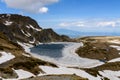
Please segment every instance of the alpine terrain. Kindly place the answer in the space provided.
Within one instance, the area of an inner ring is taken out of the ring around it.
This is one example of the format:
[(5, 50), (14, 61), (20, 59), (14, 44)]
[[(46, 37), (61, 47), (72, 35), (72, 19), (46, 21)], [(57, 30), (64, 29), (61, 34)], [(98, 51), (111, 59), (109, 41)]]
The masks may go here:
[(65, 35), (60, 35), (55, 32), (51, 29), (44, 29), (40, 26), (38, 24), (35, 20), (27, 16), (24, 16), (16, 14), (0, 14), (0, 79), (3, 80), (120, 80), (120, 37), (104, 36), (99, 37), (97, 36), (85, 37), (72, 39)]

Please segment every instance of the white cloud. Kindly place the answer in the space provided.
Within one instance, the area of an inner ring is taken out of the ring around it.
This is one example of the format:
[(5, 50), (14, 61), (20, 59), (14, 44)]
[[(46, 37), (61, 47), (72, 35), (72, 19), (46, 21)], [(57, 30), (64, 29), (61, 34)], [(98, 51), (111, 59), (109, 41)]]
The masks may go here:
[(73, 27), (77, 26), (75, 27), (81, 27), (85, 26), (84, 23), (85, 22), (81, 22), (77, 21), (79, 22), (64, 22), (59, 24), (59, 26), (64, 27), (75, 26)]
[(117, 23), (116, 21), (107, 21), (105, 22), (98, 22), (97, 26), (102, 26), (102, 27), (106, 26), (110, 26), (114, 27), (118, 24)]
[(60, 23), (59, 26), (63, 27), (70, 26), (68, 23)]
[(39, 9), (39, 12), (42, 13), (47, 13), (48, 12), (48, 8), (47, 7), (43, 7)]
[(7, 5), (8, 7), (13, 8), (20, 9), (31, 12), (36, 13), (40, 12), (41, 13), (46, 13), (48, 10), (48, 8), (44, 6), (49, 5), (57, 2), (60, 0), (4, 0), (4, 1)]
[(101, 20), (97, 19), (99, 20), (95, 19), (96, 20), (92, 19), (90, 20), (82, 20), (78, 21), (80, 20), (76, 21), (72, 21), (74, 22), (66, 21), (65, 23), (65, 21), (59, 24), (60, 27), (84, 27), (88, 28), (89, 26), (89, 28), (102, 27), (120, 27), (120, 19), (115, 19), (111, 20), (113, 19), (110, 20), (102, 19)]

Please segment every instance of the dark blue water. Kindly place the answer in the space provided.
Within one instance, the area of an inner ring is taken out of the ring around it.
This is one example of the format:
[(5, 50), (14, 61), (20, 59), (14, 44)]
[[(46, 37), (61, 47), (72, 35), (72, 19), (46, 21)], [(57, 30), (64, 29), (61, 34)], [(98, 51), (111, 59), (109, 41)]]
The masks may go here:
[(31, 47), (31, 52), (39, 55), (46, 56), (53, 58), (58, 58), (62, 57), (62, 50), (65, 46), (67, 44), (41, 44), (37, 46), (36, 46), (32, 48)]

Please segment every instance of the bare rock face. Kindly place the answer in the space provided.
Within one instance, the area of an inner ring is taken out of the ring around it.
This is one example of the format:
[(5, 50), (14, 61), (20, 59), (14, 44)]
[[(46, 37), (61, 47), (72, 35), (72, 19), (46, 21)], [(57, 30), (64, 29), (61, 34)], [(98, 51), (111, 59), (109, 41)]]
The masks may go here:
[(64, 36), (59, 35), (56, 33), (51, 29), (43, 29), (38, 25), (36, 21), (29, 17), (19, 15), (15, 14), (0, 14), (0, 31), (4, 33), (7, 37), (10, 40), (14, 42), (18, 42), (16, 41), (27, 43), (34, 44), (38, 44), (40, 42), (44, 42), (59, 41), (67, 41), (71, 40), (68, 38), (70, 37)]

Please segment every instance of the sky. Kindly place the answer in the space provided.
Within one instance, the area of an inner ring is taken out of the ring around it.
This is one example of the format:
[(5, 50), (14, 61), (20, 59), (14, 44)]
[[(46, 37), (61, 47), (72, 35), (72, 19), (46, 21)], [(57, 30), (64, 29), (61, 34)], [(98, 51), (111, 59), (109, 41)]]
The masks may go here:
[(1, 15), (3, 13), (22, 14), (21, 15), (29, 16), (36, 20), (41, 27), (44, 28), (63, 29), (67, 29), (76, 31), (87, 32), (120, 32), (120, 0), (0, 0), (0, 11)]

